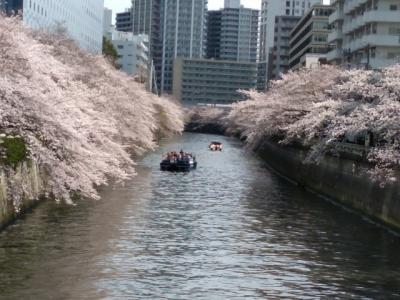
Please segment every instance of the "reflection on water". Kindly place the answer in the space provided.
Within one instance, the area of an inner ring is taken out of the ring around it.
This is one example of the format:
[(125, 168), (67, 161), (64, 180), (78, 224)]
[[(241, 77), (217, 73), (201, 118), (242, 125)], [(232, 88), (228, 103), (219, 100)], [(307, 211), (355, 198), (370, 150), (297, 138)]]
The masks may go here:
[[(257, 158), (243, 150), (238, 142), (220, 136), (225, 145), (223, 152), (208, 152), (207, 145), (216, 136), (187, 134), (167, 143), (157, 152), (147, 156), (138, 166), (139, 176), (124, 186), (104, 189), (102, 202), (82, 202), (73, 208), (46, 202), (24, 219), (0, 234), (0, 299), (259, 299), (292, 298), (310, 299), (317, 298), (400, 298), (400, 238), (364, 221), (359, 217), (321, 200), (287, 183), (269, 172)], [(181, 149), (196, 152), (199, 165), (197, 170), (186, 174), (160, 172), (158, 166), (162, 152)]]

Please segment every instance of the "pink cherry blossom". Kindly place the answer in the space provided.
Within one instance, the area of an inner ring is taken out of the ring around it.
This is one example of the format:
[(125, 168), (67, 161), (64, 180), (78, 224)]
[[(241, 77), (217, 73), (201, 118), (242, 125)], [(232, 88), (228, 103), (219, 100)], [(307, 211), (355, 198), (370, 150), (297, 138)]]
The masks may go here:
[(49, 178), (48, 193), (59, 199), (71, 201), (71, 192), (78, 192), (84, 197), (98, 199), (99, 195), (96, 188), (101, 185), (106, 185), (112, 180), (124, 180), (135, 174), (133, 158), (155, 148), (158, 138), (169, 134), (180, 133), (183, 129), (183, 114), (178, 104), (166, 99), (146, 92), (143, 86), (135, 82), (134, 78), (114, 69), (105, 58), (87, 53), (81, 50), (68, 38), (63, 34), (54, 35), (25, 28), (17, 18), (0, 18), (0, 133), (19, 134), (28, 144), (30, 158), (46, 169)]
[(283, 75), (282, 79), (272, 83), (269, 91), (265, 94), (253, 91), (244, 92), (250, 100), (234, 104), (233, 108), (228, 117), (228, 131), (244, 136), (249, 146), (255, 148), (265, 139), (273, 138), (282, 144), (299, 145), (309, 149), (308, 161), (316, 162), (326, 154), (337, 154), (341, 145), (346, 142), (353, 142), (358, 137), (372, 137), (372, 142), (366, 149), (366, 160), (373, 165), (368, 171), (372, 178), (383, 184), (399, 180), (400, 158), (400, 65), (397, 64), (379, 71), (343, 70), (328, 65), (314, 70), (305, 69)]

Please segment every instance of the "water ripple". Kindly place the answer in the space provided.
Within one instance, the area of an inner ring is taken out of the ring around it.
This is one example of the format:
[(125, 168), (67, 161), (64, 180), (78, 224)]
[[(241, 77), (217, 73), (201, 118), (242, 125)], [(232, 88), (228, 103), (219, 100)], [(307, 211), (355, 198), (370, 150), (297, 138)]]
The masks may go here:
[[(139, 177), (122, 187), (104, 190), (104, 201), (80, 203), (77, 207), (65, 207), (47, 203), (0, 235), (0, 299), (318, 299), (323, 298), (344, 299), (400, 298), (400, 242), (399, 238), (364, 221), (360, 218), (294, 187), (270, 173), (255, 156), (245, 151), (237, 141), (222, 137), (188, 134), (164, 145), (158, 152), (148, 155), (138, 166)], [(186, 174), (160, 172), (158, 165), (162, 152), (182, 148), (196, 153), (199, 164), (198, 170)], [(213, 139), (222, 139), (225, 145), (224, 152), (212, 153), (207, 150), (207, 144)]]

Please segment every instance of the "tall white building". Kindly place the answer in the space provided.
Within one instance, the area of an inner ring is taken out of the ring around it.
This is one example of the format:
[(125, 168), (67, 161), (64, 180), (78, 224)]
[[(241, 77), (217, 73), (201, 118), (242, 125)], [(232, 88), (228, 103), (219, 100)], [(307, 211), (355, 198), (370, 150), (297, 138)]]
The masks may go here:
[(305, 14), (295, 26), (290, 33), (289, 65), (290, 69), (297, 69), (304, 67), (313, 68), (325, 63), (326, 65), (326, 54), (329, 50), (330, 46), (327, 42), (328, 35), (330, 32), (328, 21), (329, 16), (333, 11), (332, 6), (319, 4), (317, 5), (313, 5), (311, 9)]
[(331, 4), (335, 7), (335, 11), (329, 18), (329, 22), (333, 29), (331, 33), (328, 37), (328, 42), (334, 43), (335, 49), (329, 52), (327, 57), (329, 62), (336, 64), (341, 64), (343, 63), (352, 67), (361, 67), (377, 69), (387, 66), (399, 61), (400, 57), (400, 0), (331, 0)]
[(122, 71), (133, 76), (138, 76), (141, 80), (143, 82), (147, 81), (149, 70), (150, 61), (149, 60), (149, 39), (148, 35), (144, 34), (135, 35), (131, 32), (125, 32), (116, 30), (115, 26), (112, 25), (111, 14), (112, 16), (112, 10), (105, 8), (104, 11), (104, 23), (103, 25), (104, 35), (114, 46), (118, 53), (119, 57), (117, 62), (120, 66)]
[(207, 45), (206, 57), (212, 59), (238, 61), (244, 61), (257, 62), (258, 29), (259, 11), (241, 6), (237, 8), (225, 8), (218, 10), (208, 12)]
[(59, 26), (65, 27), (70, 37), (77, 42), (80, 47), (94, 53), (98, 54), (102, 52), (104, 0), (23, 0), (23, 20), (26, 25), (32, 28), (37, 29), (53, 30)]
[(107, 8), (104, 8), (103, 21), (103, 34), (104, 34), (108, 32), (113, 29), (112, 20), (112, 10)]
[(225, 0), (224, 3), (224, 8), (240, 8), (241, 2), (240, 4), (240, 0)]
[(275, 17), (280, 16), (302, 16), (315, 4), (322, 3), (322, 0), (262, 0), (260, 30), (260, 42), (259, 69), (258, 90), (265, 90), (266, 86), (268, 65), (269, 54), (274, 46)]
[(119, 58), (117, 62), (121, 67), (124, 72), (130, 75), (138, 76), (144, 81), (146, 81), (148, 76), (149, 55), (148, 42), (148, 35), (133, 35), (133, 33), (115, 31), (112, 36), (112, 42), (114, 46), (117, 50)]

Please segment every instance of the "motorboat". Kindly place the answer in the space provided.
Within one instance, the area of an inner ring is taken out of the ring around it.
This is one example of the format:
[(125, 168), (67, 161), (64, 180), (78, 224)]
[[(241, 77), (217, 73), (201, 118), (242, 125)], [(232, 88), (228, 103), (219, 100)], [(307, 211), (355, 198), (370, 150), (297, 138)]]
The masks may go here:
[(196, 159), (194, 155), (190, 153), (186, 153), (182, 151), (178, 152), (170, 152), (164, 155), (162, 160), (160, 164), (160, 169), (163, 171), (174, 171), (178, 172), (180, 171), (187, 172), (193, 169), (196, 169), (197, 165), (197, 163)]
[(209, 149), (212, 151), (222, 151), (223, 145), (221, 142), (213, 141), (209, 144)]

